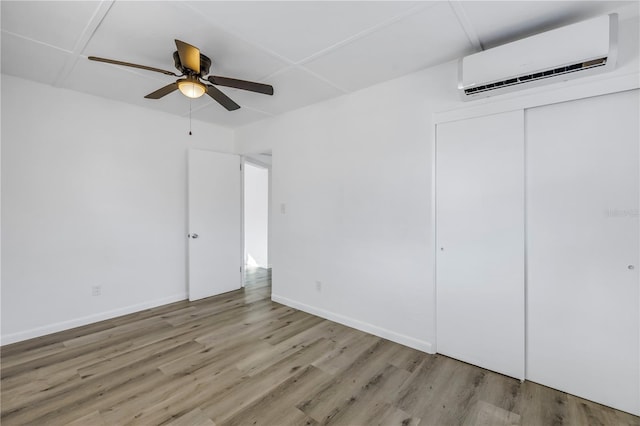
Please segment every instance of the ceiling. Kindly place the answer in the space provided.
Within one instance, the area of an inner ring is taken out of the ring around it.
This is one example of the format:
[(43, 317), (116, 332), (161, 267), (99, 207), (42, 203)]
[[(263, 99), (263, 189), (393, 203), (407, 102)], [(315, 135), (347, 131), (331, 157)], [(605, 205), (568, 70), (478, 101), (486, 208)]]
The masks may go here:
[[(228, 127), (236, 127), (344, 94), (534, 33), (613, 11), (619, 11), (622, 19), (638, 16), (638, 2), (608, 1), (500, 1), (496, 2), (418, 1), (286, 1), (282, 2), (208, 1), (180, 2), (158, 1), (3, 1), (1, 5), (2, 73), (188, 117), (191, 107), (193, 118)], [(191, 101), (177, 92), (158, 100), (143, 99), (145, 95), (173, 81), (172, 77), (157, 73), (89, 61), (89, 55), (136, 63), (173, 71), (174, 38), (196, 46), (213, 61), (211, 74), (269, 83), (275, 87), (274, 97), (221, 87), (222, 91), (241, 105), (241, 109), (229, 112), (207, 96)]]

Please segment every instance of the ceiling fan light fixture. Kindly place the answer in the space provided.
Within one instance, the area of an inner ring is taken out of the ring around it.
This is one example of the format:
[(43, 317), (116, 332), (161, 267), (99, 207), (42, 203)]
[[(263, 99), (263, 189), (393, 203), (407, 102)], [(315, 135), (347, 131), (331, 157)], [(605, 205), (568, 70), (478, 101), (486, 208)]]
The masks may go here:
[(206, 93), (206, 86), (200, 82), (195, 79), (185, 79), (177, 82), (179, 91), (186, 96), (190, 98), (198, 98)]

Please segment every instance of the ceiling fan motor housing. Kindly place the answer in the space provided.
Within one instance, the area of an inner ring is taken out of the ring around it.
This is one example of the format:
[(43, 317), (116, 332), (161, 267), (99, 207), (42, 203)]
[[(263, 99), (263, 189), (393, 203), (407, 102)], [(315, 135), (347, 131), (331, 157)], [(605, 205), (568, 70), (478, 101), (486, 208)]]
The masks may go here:
[(195, 72), (183, 66), (180, 60), (178, 51), (175, 51), (173, 54), (174, 61), (176, 69), (180, 71), (184, 75), (197, 75), (201, 77), (208, 75), (210, 70), (211, 64), (211, 59), (204, 55), (205, 54), (200, 53), (200, 74), (195, 74)]

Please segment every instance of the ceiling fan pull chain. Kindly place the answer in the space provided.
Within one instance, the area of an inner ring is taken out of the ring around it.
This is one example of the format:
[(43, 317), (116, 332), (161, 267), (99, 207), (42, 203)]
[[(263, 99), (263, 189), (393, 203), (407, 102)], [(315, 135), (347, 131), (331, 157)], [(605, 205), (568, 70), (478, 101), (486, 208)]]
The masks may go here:
[(192, 111), (192, 102), (190, 98), (189, 103), (190, 107), (189, 118), (189, 135), (192, 135), (192, 117), (191, 119)]

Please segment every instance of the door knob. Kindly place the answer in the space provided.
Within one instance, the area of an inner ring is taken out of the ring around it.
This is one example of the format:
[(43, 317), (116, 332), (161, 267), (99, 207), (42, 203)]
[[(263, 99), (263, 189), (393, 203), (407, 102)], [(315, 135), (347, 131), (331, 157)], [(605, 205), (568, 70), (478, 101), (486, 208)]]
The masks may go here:
[(193, 234), (189, 234), (188, 237), (195, 239), (199, 238), (198, 237), (198, 234), (194, 233)]

